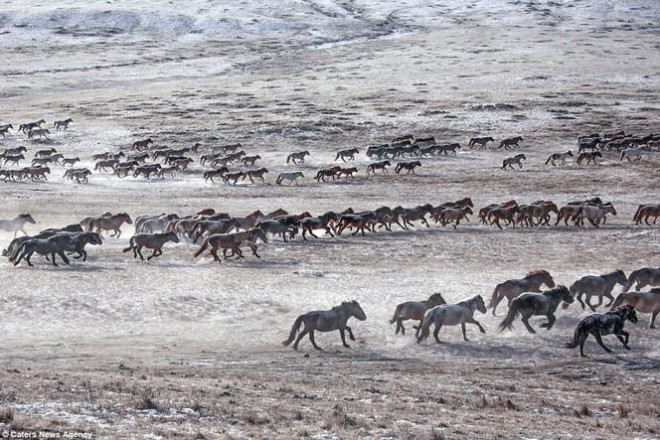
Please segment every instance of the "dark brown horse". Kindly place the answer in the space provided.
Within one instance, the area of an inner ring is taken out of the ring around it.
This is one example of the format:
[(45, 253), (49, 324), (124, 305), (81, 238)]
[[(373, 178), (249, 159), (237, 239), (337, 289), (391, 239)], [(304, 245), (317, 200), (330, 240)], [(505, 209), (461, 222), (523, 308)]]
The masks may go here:
[(541, 292), (540, 286), (544, 284), (549, 288), (554, 288), (555, 284), (551, 274), (545, 270), (530, 271), (523, 279), (511, 279), (497, 285), (494, 290), (489, 304), (487, 308), (492, 308), (492, 314), (496, 317), (496, 309), (499, 303), (505, 298), (507, 298), (509, 306), (514, 298), (525, 292)]

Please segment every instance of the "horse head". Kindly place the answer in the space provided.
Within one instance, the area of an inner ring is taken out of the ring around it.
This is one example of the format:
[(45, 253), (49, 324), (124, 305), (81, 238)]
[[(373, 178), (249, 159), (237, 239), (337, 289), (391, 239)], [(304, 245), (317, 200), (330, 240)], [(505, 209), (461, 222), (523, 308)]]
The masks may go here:
[(25, 214), (20, 214), (18, 217), (24, 220), (28, 223), (35, 224), (36, 222), (31, 215), (32, 214), (27, 213)]
[(427, 301), (429, 309), (438, 305), (446, 304), (445, 300), (440, 292), (436, 292), (431, 295)]
[(133, 224), (133, 222), (129, 215), (125, 212), (118, 215), (118, 216), (126, 221), (126, 223), (131, 224)]
[(625, 285), (627, 282), (627, 277), (623, 271), (622, 270), (618, 270), (614, 272), (615, 276), (616, 283), (623, 285)]
[(569, 290), (566, 286), (562, 285), (558, 285), (558, 286), (550, 291), (545, 292), (559, 298), (562, 301), (569, 304), (573, 303), (574, 299)]
[(179, 243), (180, 241), (178, 236), (175, 231), (171, 231), (166, 234), (166, 238), (171, 241), (175, 243)]
[(481, 295), (476, 295), (472, 300), (476, 305), (476, 309), (480, 312), (485, 314), (487, 311), (483, 298)]
[(343, 302), (341, 307), (345, 309), (353, 316), (359, 320), (362, 321), (366, 320), (367, 318), (365, 313), (359, 304), (356, 300), (353, 300), (349, 302)]
[(638, 318), (633, 305), (625, 305), (624, 306), (618, 307), (615, 312), (623, 321), (628, 320), (635, 325), (638, 321)]

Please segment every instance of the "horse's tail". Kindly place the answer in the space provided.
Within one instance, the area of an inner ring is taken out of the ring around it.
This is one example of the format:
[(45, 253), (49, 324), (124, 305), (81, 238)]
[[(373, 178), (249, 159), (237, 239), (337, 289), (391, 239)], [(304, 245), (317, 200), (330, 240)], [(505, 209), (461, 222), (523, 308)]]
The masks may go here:
[(88, 224), (88, 231), (90, 232), (94, 230), (95, 224), (95, 220), (90, 220)]
[(430, 310), (425, 313), (420, 330), (419, 328), (420, 333), (417, 341), (418, 343), (424, 340), (429, 337), (430, 331), (430, 326), (433, 320), (433, 314)]
[(633, 217), (633, 221), (635, 222), (639, 222), (640, 220), (641, 214), (640, 216), (642, 208), (646, 205), (638, 205), (638, 208), (635, 213)]
[(505, 169), (506, 169), (507, 161), (505, 160), (503, 160), (503, 166), (500, 168)]
[(587, 331), (585, 322), (581, 321), (576, 328), (573, 336), (573, 340), (570, 342), (566, 343), (566, 348), (576, 348), (579, 344), (580, 335), (586, 332)]
[(289, 336), (290, 337), (286, 340), (282, 341), (283, 346), (288, 346), (295, 338), (303, 322), (304, 316), (305, 315), (300, 315), (295, 321), (292, 327)]
[(390, 323), (391, 324), (395, 323), (399, 317), (400, 314), (403, 306), (403, 304), (400, 304), (396, 307), (393, 318), (389, 321)]
[(123, 249), (122, 252), (128, 252), (134, 248), (135, 244), (135, 236), (132, 236), (129, 241), (129, 247)]
[(290, 163), (291, 155), (288, 155), (287, 158), (286, 162), (287, 164)]
[(612, 311), (614, 310), (621, 305), (626, 298), (628, 293), (624, 292), (618, 295), (612, 304), (610, 311)]
[(626, 155), (626, 153), (624, 149), (623, 152), (622, 150), (620, 156), (620, 160), (621, 162)]
[(505, 319), (500, 323), (500, 330), (502, 331), (507, 328), (511, 330), (513, 321), (516, 319), (519, 313), (518, 308), (517, 302), (515, 299), (512, 302), (507, 315)]
[(208, 247), (209, 246), (208, 237), (203, 241), (203, 242), (199, 249), (193, 254), (194, 259), (195, 258), (202, 254)]
[(503, 284), (504, 283), (499, 283), (495, 288), (492, 294), (492, 296), (489, 303), (486, 309), (490, 309), (494, 307), (496, 303), (499, 292)]
[(631, 272), (626, 283), (623, 287), (622, 292), (628, 292), (634, 283), (637, 282), (639, 285), (639, 281), (638, 276), (640, 272), (640, 270), (636, 270)]
[(552, 156), (549, 156), (545, 163), (546, 165), (552, 160)]
[(24, 241), (11, 255), (9, 259), (10, 261), (14, 262), (14, 265), (17, 265), (20, 261), (27, 250), (27, 246), (28, 242)]
[(281, 185), (281, 183), (283, 179), (283, 177), (281, 173), (280, 176), (279, 174), (276, 180), (276, 184)]

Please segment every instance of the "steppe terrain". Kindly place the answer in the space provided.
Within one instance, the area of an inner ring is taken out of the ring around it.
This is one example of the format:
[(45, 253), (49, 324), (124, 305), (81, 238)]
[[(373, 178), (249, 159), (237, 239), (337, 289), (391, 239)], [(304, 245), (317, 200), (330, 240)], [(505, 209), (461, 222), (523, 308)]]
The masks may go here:
[[(468, 327), (469, 342), (463, 342), (458, 327), (442, 329), (443, 344), (416, 344), (412, 335), (396, 335), (388, 322), (396, 304), (440, 291), (450, 303), (479, 293), (489, 299), (495, 284), (539, 268), (551, 271), (557, 283), (568, 285), (583, 275), (658, 265), (658, 227), (635, 226), (631, 220), (638, 203), (658, 203), (660, 157), (651, 152), (637, 163), (620, 162), (617, 153), (605, 153), (600, 166), (544, 166), (548, 154), (576, 148), (577, 135), (620, 130), (641, 135), (660, 131), (660, 5), (653, 1), (477, 1), (363, 0), (201, 1), (7, 1), (0, 12), (0, 124), (73, 118), (69, 131), (51, 133), (51, 141), (30, 141), (14, 130), (0, 141), (0, 149), (25, 145), (29, 153), (51, 146), (93, 167), (92, 154), (129, 148), (134, 141), (151, 136), (157, 144), (177, 147), (240, 142), (270, 170), (265, 183), (228, 185), (205, 183), (199, 162), (173, 179), (144, 180), (94, 173), (86, 185), (63, 180), (63, 167), (55, 166), (48, 182), (0, 183), (1, 218), (29, 211), (40, 223), (27, 226), (30, 233), (111, 211), (136, 215), (175, 212), (185, 216), (206, 207), (239, 215), (282, 208), (290, 212), (377, 208), (383, 206), (437, 204), (470, 196), (478, 207), (515, 198), (521, 203), (548, 198), (559, 204), (595, 196), (611, 201), (619, 212), (602, 227), (497, 228), (478, 225), (474, 219), (455, 230), (437, 225), (372, 234), (283, 243), (279, 238), (259, 247), (262, 257), (215, 264), (209, 256), (193, 260), (194, 244), (167, 245), (163, 257), (143, 263), (122, 252), (134, 230), (124, 225), (122, 238), (107, 238), (101, 247), (89, 247), (89, 261), (56, 268), (35, 256), (35, 268), (0, 261), (1, 296), (0, 421), (8, 431), (92, 434), (93, 438), (283, 438), (353, 439), (530, 438), (660, 438), (658, 330), (648, 329), (649, 315), (630, 328), (632, 351), (626, 351), (611, 336), (605, 339), (615, 352), (608, 355), (590, 339), (586, 358), (564, 347), (584, 311), (576, 304), (559, 312), (555, 328), (531, 336), (518, 321), (513, 331), (499, 332), (500, 317), (477, 314), (487, 333)], [(365, 175), (367, 147), (406, 133), (462, 144), (458, 156), (423, 159), (416, 175)], [(358, 299), (369, 319), (351, 322), (358, 341), (343, 349), (337, 332), (316, 337), (324, 352), (315, 352), (306, 339), (298, 352), (280, 345), (298, 314)], [(465, 149), (471, 136), (521, 137), (527, 160), (521, 171), (501, 171), (501, 162), (511, 152)], [(356, 180), (323, 184), (311, 179), (318, 169), (332, 165), (337, 150), (359, 147)], [(299, 169), (307, 176), (300, 187), (275, 186), (277, 173)], [(299, 149), (312, 152), (305, 166), (285, 165), (286, 155)], [(6, 247), (13, 235), (0, 232), (0, 244)]]

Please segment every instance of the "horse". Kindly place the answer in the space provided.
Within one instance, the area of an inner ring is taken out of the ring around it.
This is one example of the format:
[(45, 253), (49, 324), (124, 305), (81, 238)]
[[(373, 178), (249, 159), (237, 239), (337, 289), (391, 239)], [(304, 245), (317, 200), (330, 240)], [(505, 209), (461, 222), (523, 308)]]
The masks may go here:
[(68, 179), (73, 180), (75, 177), (76, 183), (88, 182), (88, 176), (92, 174), (92, 173), (89, 169), (85, 169), (79, 170), (78, 170), (71, 169), (66, 172), (71, 171), (71, 172)]
[(556, 320), (554, 314), (560, 302), (564, 302), (569, 304), (573, 302), (573, 298), (568, 289), (564, 285), (559, 285), (553, 289), (540, 293), (525, 292), (520, 295), (512, 301), (506, 318), (501, 322), (500, 327), (501, 331), (507, 328), (511, 330), (513, 321), (521, 314), (521, 320), (529, 332), (534, 334), (536, 332), (530, 325), (528, 321), (531, 316), (547, 316), (549, 322), (541, 324), (541, 327), (550, 330)]
[(383, 173), (388, 173), (387, 166), (391, 166), (391, 164), (389, 160), (384, 160), (386, 161), (375, 162), (368, 165), (366, 172), (368, 176), (371, 171), (374, 175), (376, 171), (377, 170), (382, 170)]
[(368, 213), (360, 213), (358, 214), (354, 213), (350, 213), (342, 214), (339, 218), (337, 225), (337, 230), (336, 235), (339, 236), (347, 228), (355, 229), (352, 235), (356, 235), (360, 231), (363, 237), (365, 234), (364, 229), (368, 227), (369, 222), (374, 221), (375, 214), (373, 211)]
[(443, 227), (447, 225), (449, 222), (454, 221), (453, 229), (456, 229), (462, 219), (464, 219), (469, 222), (467, 215), (474, 214), (470, 207), (466, 206), (462, 208), (446, 208), (441, 211), (438, 218)]
[(24, 229), (25, 223), (35, 224), (36, 222), (33, 217), (28, 213), (18, 215), (13, 219), (7, 219), (9, 220), (0, 219), (0, 231), (14, 232), (14, 237), (15, 239), (17, 234), (20, 230), (26, 237), (28, 235)]
[(144, 140), (136, 141), (132, 144), (131, 149), (135, 149), (139, 151), (142, 151), (148, 149), (149, 145), (154, 142), (151, 138), (149, 138)]
[(234, 218), (229, 219), (211, 220), (201, 220), (197, 222), (190, 232), (190, 235), (193, 239), (193, 243), (196, 243), (199, 238), (205, 234), (210, 235), (212, 234), (227, 233), (234, 229), (239, 229), (239, 224), (238, 220)]
[(503, 220), (507, 222), (506, 225), (510, 225), (515, 227), (515, 222), (514, 215), (521, 213), (521, 209), (516, 203), (516, 205), (505, 207), (500, 206), (489, 210), (486, 217), (490, 220), (492, 226), (493, 224), (497, 225), (499, 229), (503, 229), (500, 223), (500, 220)]
[(335, 181), (342, 167), (338, 166), (334, 166), (328, 169), (323, 169), (319, 170), (316, 176), (317, 183), (322, 181), (325, 182), (325, 178), (328, 177), (332, 177), (332, 180)]
[(637, 210), (633, 217), (633, 221), (635, 221), (635, 224), (640, 224), (643, 219), (645, 223), (650, 226), (650, 224), (648, 220), (650, 217), (654, 217), (653, 225), (656, 223), (657, 219), (660, 215), (660, 205), (639, 205)]
[(151, 164), (149, 165), (143, 165), (136, 168), (133, 174), (133, 177), (136, 178), (140, 175), (142, 175), (148, 179), (149, 179), (151, 174), (154, 174), (156, 177), (162, 166), (159, 164)]
[(27, 134), (28, 133), (33, 129), (36, 127), (39, 127), (46, 122), (44, 119), (40, 119), (39, 121), (31, 122), (23, 124), (20, 124), (19, 127), (18, 131), (21, 132), (21, 131)]
[(255, 162), (260, 159), (261, 159), (261, 156), (259, 155), (256, 155), (252, 156), (246, 156), (241, 159), (241, 163), (244, 165), (249, 165), (254, 166)]
[(596, 165), (598, 165), (597, 161), (596, 163), (596, 158), (602, 158), (602, 153), (598, 151), (594, 152), (586, 152), (579, 154), (579, 155), (577, 159), (577, 164), (580, 165), (582, 164), (582, 161), (586, 160), (586, 165), (587, 165), (591, 162), (592, 162)]
[[(460, 145), (457, 143), (452, 143), (454, 144), (436, 145), (428, 148), (433, 148), (433, 155), (437, 154), (441, 152), (442, 152), (444, 156), (451, 154), (454, 156), (458, 155), (456, 149), (460, 149)], [(421, 154), (421, 149), (420, 152)]]
[(39, 166), (37, 167), (25, 168), (24, 173), (25, 177), (29, 177), (33, 181), (37, 181), (41, 179), (47, 180), (46, 174), (50, 174), (50, 167), (43, 167)]
[(67, 130), (68, 126), (72, 121), (73, 123), (73, 119), (69, 118), (65, 119), (67, 120), (63, 120), (55, 121), (53, 126), (58, 131), (63, 130)]
[(28, 133), (28, 139), (32, 139), (35, 136), (39, 136), (40, 140), (42, 138), (49, 140), (48, 136), (45, 136), (51, 132), (47, 129), (43, 128), (37, 128), (30, 130)]
[(46, 157), (51, 155), (57, 153), (57, 150), (55, 148), (51, 148), (49, 149), (45, 149), (37, 151), (34, 156), (36, 158)]
[(187, 170), (188, 165), (193, 162), (193, 159), (186, 157), (177, 158), (168, 162), (171, 164), (173, 168), (175, 168), (179, 171), (183, 171)]
[(279, 174), (277, 179), (276, 180), (276, 184), (281, 185), (283, 181), (288, 181), (290, 186), (292, 182), (295, 182), (298, 187), (298, 183), (297, 179), (299, 178), (303, 178), (304, 174), (301, 172), (293, 172), (291, 173), (281, 173)]
[(492, 310), (493, 316), (496, 316), (496, 309), (499, 303), (507, 297), (509, 308), (513, 299), (525, 292), (532, 292), (541, 293), (540, 286), (544, 284), (551, 289), (555, 287), (555, 283), (550, 273), (545, 270), (530, 271), (523, 279), (511, 279), (497, 285), (494, 290), (489, 304), (487, 308)]
[(294, 164), (301, 164), (305, 162), (305, 156), (306, 156), (310, 155), (309, 151), (304, 151), (292, 153), (287, 156), (286, 162), (287, 164), (290, 162)]
[(129, 215), (125, 213), (120, 213), (107, 217), (98, 217), (91, 220), (89, 224), (90, 230), (96, 229), (96, 232), (100, 232), (104, 230), (113, 230), (114, 233), (111, 236), (119, 238), (121, 236), (121, 232), (120, 227), (125, 222), (131, 225), (133, 222)]
[(422, 165), (420, 161), (414, 161), (412, 162), (401, 162), (396, 165), (395, 169), (395, 173), (398, 174), (404, 169), (407, 171), (406, 174), (411, 174), (409, 173), (415, 174), (414, 169), (417, 167), (421, 167)]
[(206, 183), (209, 180), (214, 183), (214, 177), (222, 177), (224, 174), (229, 172), (228, 168), (224, 167), (220, 167), (220, 168), (204, 172), (203, 176)]
[(396, 322), (395, 334), (402, 333), (400, 334), (405, 335), (405, 328), (403, 325), (403, 321), (408, 320), (418, 320), (420, 325), (412, 327), (416, 329), (415, 337), (418, 337), (423, 321), (425, 312), (430, 309), (438, 305), (445, 304), (447, 303), (439, 292), (437, 293), (433, 293), (427, 300), (421, 301), (407, 301), (396, 306), (393, 318), (389, 321), (391, 325)]
[(339, 217), (334, 211), (330, 211), (320, 216), (315, 218), (312, 217), (300, 219), (300, 227), (302, 230), (302, 234), (303, 240), (307, 240), (306, 237), (306, 233), (308, 233), (315, 238), (318, 238), (318, 236), (314, 234), (313, 230), (324, 229), (326, 233), (333, 237), (334, 237), (332, 230), (329, 224), (332, 221), (337, 221)]
[(435, 137), (431, 136), (427, 136), (429, 137), (421, 137), (414, 139), (414, 140), (413, 144), (416, 145), (424, 143), (435, 143)]
[(18, 165), (20, 161), (25, 159), (25, 156), (22, 154), (19, 154), (15, 155), (6, 155), (4, 158), (4, 165), (7, 165), (8, 161), (13, 163), (11, 164)]
[[(558, 213), (558, 207), (552, 201), (539, 201), (529, 205), (521, 206), (520, 211), (519, 222), (522, 226), (523, 221), (529, 226), (538, 226), (542, 224), (549, 225), (550, 217), (550, 212)], [(538, 223), (534, 223), (534, 218), (538, 218)]]
[(509, 158), (504, 159), (503, 162), (501, 169), (505, 169), (508, 167), (507, 166), (512, 169), (514, 169), (513, 164), (517, 164), (521, 170), (523, 167), (522, 160), (526, 160), (526, 156), (525, 155), (521, 153)]
[[(282, 342), (285, 347), (295, 340), (292, 348), (297, 351), (300, 340), (307, 334), (309, 334), (309, 339), (316, 350), (322, 350), (315, 342), (314, 335), (314, 331), (326, 332), (336, 330), (340, 331), (341, 339), (344, 347), (350, 348), (345, 339), (345, 332), (347, 331), (351, 340), (355, 341), (352, 329), (346, 325), (349, 318), (354, 317), (361, 321), (367, 320), (366, 315), (357, 301), (354, 300), (349, 302), (343, 302), (339, 305), (334, 307), (330, 310), (324, 311), (312, 311), (298, 317), (295, 321), (291, 329), (290, 334), (288, 339)], [(304, 327), (296, 339), (296, 335), (302, 326)]]
[(628, 292), (634, 283), (638, 283), (634, 289), (638, 291), (642, 288), (648, 285), (653, 286), (660, 286), (660, 267), (657, 268), (653, 267), (646, 267), (638, 269), (631, 272), (626, 283), (623, 287), (622, 292)]
[(635, 325), (638, 321), (633, 305), (627, 305), (618, 308), (614, 311), (607, 312), (604, 314), (592, 314), (585, 317), (580, 320), (574, 333), (573, 340), (565, 345), (568, 348), (573, 348), (580, 347), (580, 355), (585, 358), (584, 349), (584, 344), (589, 335), (593, 335), (597, 342), (609, 354), (612, 350), (605, 346), (601, 338), (602, 335), (614, 334), (619, 339), (626, 349), (631, 350), (628, 345), (629, 339), (629, 333), (623, 330), (626, 319)]
[(612, 302), (611, 310), (615, 310), (619, 306), (628, 304), (634, 306), (635, 310), (642, 313), (651, 313), (650, 328), (655, 328), (655, 321), (657, 316), (660, 312), (660, 289), (654, 288), (647, 292), (624, 292), (618, 295), (613, 303)]
[(217, 253), (219, 249), (223, 249), (223, 255), (227, 258), (226, 250), (232, 250), (231, 256), (237, 255), (239, 259), (244, 258), (240, 246), (244, 243), (251, 248), (254, 256), (260, 258), (257, 252), (256, 240), (261, 239), (264, 243), (268, 243), (267, 237), (261, 229), (257, 228), (253, 228), (241, 232), (229, 234), (212, 234), (205, 238), (200, 247), (193, 255), (194, 259), (210, 247), (210, 252), (216, 262), (222, 263)]
[(560, 161), (560, 166), (561, 166), (565, 165), (567, 156), (568, 157), (573, 157), (572, 151), (569, 150), (563, 153), (555, 153), (550, 155), (546, 161), (545, 164), (552, 163), (552, 165), (556, 167), (556, 161)]
[(254, 170), (250, 170), (244, 173), (243, 180), (247, 177), (251, 181), (249, 182), (254, 183), (254, 179), (257, 178), (261, 180), (261, 181), (265, 183), (264, 174), (268, 173), (268, 170), (264, 167), (258, 169)]
[(123, 252), (133, 251), (135, 259), (139, 255), (144, 262), (144, 258), (141, 252), (141, 248), (145, 247), (150, 249), (154, 249), (153, 254), (147, 257), (147, 261), (162, 254), (162, 246), (169, 241), (176, 243), (179, 243), (179, 238), (175, 232), (167, 232), (165, 233), (140, 233), (131, 237), (129, 241), (129, 247), (123, 249)]
[(441, 343), (438, 337), (438, 334), (443, 325), (456, 325), (460, 324), (464, 340), (470, 342), (466, 335), (466, 329), (465, 322), (477, 325), (481, 333), (486, 333), (481, 324), (473, 318), (474, 311), (479, 311), (486, 314), (486, 307), (481, 295), (477, 295), (468, 300), (460, 302), (454, 305), (445, 304), (436, 306), (426, 311), (421, 326), (421, 333), (417, 338), (417, 342), (420, 343), (428, 337), (430, 332), (430, 325), (433, 323), (435, 327), (433, 335), (437, 343)]
[(70, 264), (69, 260), (64, 252), (79, 253), (79, 258), (83, 256), (86, 261), (85, 245), (89, 243), (96, 244), (101, 244), (102, 240), (99, 234), (93, 233), (66, 233), (58, 232), (53, 235), (46, 238), (29, 238), (21, 243), (17, 250), (16, 250), (9, 259), (14, 261), (14, 266), (18, 265), (22, 259), (25, 259), (29, 266), (33, 266), (30, 260), (31, 256), (36, 253), (46, 256), (50, 255), (53, 265), (57, 266), (55, 259), (55, 254), (59, 255), (66, 264)]
[(405, 142), (410, 143), (412, 143), (415, 139), (414, 135), (410, 134), (406, 134), (393, 138), (391, 142), (393, 144)]
[[(627, 158), (629, 162), (632, 162), (633, 160), (637, 161), (641, 160), (641, 157), (643, 153), (647, 153), (645, 149), (641, 147), (637, 148), (627, 148), (621, 151), (620, 157), (620, 161), (621, 161), (625, 158)], [(635, 158), (631, 160), (631, 157)]]
[(18, 147), (6, 149), (0, 156), (2, 158), (3, 158), (9, 155), (17, 155), (22, 153), (27, 152), (27, 148), (23, 146)]
[(598, 228), (601, 222), (605, 224), (607, 214), (610, 213), (617, 216), (617, 212), (611, 204), (605, 204), (602, 206), (581, 206), (578, 211), (575, 217), (575, 221), (578, 226), (582, 226), (585, 218), (595, 227)]
[(478, 145), (479, 145), (479, 147), (484, 149), (488, 147), (487, 146), (488, 142), (494, 142), (494, 140), (492, 137), (488, 136), (489, 137), (480, 137), (472, 138), (469, 140), (468, 147), (471, 149)]
[[(618, 284), (625, 286), (627, 282), (627, 278), (625, 274), (621, 269), (601, 276), (584, 276), (572, 284), (568, 289), (574, 297), (579, 302), (583, 309), (586, 308), (585, 303), (595, 312), (597, 307), (601, 306), (603, 302), (603, 297), (607, 297), (610, 301), (605, 307), (610, 307), (614, 300), (614, 298), (611, 293), (615, 285)], [(594, 305), (591, 304), (591, 297), (596, 295), (599, 299), (598, 304)], [(584, 302), (581, 300), (583, 295), (587, 296)]]
[(119, 161), (118, 159), (111, 159), (107, 160), (102, 160), (95, 163), (94, 171), (109, 171), (105, 168), (111, 168), (114, 172), (114, 168), (118, 165)]
[(295, 225), (296, 221), (290, 219), (285, 217), (286, 218), (262, 220), (257, 223), (256, 227), (260, 229), (265, 233), (269, 233), (282, 236), (284, 242), (287, 242), (287, 234), (291, 240), (294, 238), (298, 231), (298, 229)]
[(337, 153), (335, 160), (336, 161), (340, 159), (340, 157), (343, 162), (346, 162), (346, 157), (350, 160), (354, 160), (355, 159), (355, 155), (359, 154), (359, 150), (356, 148), (352, 148), (350, 149), (342, 150)]
[(394, 213), (400, 217), (405, 225), (414, 226), (412, 222), (413, 221), (421, 220), (427, 227), (431, 227), (425, 217), (426, 215), (430, 213), (433, 207), (430, 203), (425, 205), (421, 205), (414, 208), (406, 208), (398, 207), (393, 210)]
[(498, 148), (499, 149), (503, 148), (504, 146), (505, 150), (507, 150), (512, 149), (516, 147), (519, 147), (519, 143), (523, 141), (523, 139), (520, 135), (516, 137), (510, 138), (502, 140)]
[(0, 127), (0, 133), (3, 137), (4, 139), (6, 136), (6, 132), (7, 134), (10, 129), (13, 129), (13, 125), (11, 124), (7, 124)]
[(230, 173), (226, 173), (222, 175), (222, 178), (225, 184), (229, 184), (231, 179), (232, 181), (233, 179), (232, 185), (236, 185), (239, 180), (245, 180), (245, 177), (246, 173), (240, 171), (238, 172)]

